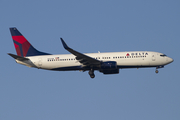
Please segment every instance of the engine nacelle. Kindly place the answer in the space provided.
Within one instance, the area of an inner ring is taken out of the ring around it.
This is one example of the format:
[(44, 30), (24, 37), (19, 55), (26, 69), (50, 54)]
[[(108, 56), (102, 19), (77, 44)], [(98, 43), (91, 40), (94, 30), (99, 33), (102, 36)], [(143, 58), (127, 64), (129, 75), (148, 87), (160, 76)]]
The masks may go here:
[(117, 63), (114, 61), (109, 61), (107, 62), (102, 62), (101, 64), (101, 68), (100, 72), (104, 73), (105, 74), (118, 74), (119, 73), (119, 69), (117, 67)]
[(117, 63), (114, 61), (110, 61), (108, 62), (102, 62), (101, 65), (101, 69), (117, 69)]

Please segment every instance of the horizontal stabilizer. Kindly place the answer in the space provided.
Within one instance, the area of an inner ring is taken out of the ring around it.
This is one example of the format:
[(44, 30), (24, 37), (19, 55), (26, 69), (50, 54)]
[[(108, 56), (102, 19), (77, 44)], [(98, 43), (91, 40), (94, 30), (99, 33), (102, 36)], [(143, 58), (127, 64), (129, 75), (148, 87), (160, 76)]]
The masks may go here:
[(27, 58), (19, 56), (9, 53), (7, 54), (9, 55), (15, 59), (21, 61), (30, 60)]

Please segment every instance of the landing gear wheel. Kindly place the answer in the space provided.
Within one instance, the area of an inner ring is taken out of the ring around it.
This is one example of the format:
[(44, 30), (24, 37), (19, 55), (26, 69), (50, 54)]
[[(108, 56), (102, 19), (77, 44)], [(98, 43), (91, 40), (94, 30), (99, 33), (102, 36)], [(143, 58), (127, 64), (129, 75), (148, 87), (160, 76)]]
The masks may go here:
[(90, 75), (91, 78), (94, 78), (96, 76), (94, 75)]
[(94, 78), (95, 77), (94, 70), (92, 69), (88, 72), (91, 78)]
[(160, 71), (156, 70), (155, 73), (158, 73)]

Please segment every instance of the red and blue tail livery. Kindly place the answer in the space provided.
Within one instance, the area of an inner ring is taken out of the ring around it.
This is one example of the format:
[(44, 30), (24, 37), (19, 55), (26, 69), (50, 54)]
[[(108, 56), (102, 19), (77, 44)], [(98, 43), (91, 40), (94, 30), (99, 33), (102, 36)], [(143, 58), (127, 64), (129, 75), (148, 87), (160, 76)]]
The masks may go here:
[(46, 55), (50, 55), (50, 54), (42, 52), (39, 51), (34, 48), (21, 33), (14, 27), (12, 28), (10, 28), (10, 30), (14, 44), (16, 51), (18, 56), (24, 57), (29, 56)]
[(53, 55), (36, 50), (19, 31), (14, 27), (9, 29), (10, 30), (14, 44), (17, 54), (18, 55), (16, 55), (9, 53), (7, 54), (14, 58), (17, 63), (30, 67), (41, 69), (59, 71), (72, 71), (76, 70), (83, 71), (87, 71), (91, 78), (95, 77), (94, 71), (98, 71), (104, 74), (118, 74), (120, 71), (120, 69), (127, 68), (141, 68), (154, 67), (156, 68), (155, 72), (158, 73), (157, 69), (162, 68), (166, 65), (172, 63), (173, 59), (169, 57), (162, 53), (149, 51), (140, 51), (120, 52), (92, 53), (88, 53), (84, 54), (77, 51), (68, 46), (62, 38), (60, 38), (63, 46), (66, 50), (70, 52), (72, 54), (61, 54)]

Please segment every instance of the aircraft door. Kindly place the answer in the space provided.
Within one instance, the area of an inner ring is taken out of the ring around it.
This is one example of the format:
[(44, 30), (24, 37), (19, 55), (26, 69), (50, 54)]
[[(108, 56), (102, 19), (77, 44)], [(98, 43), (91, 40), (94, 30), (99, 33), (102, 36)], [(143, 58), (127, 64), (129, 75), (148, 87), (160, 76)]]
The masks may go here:
[(42, 58), (39, 58), (38, 61), (38, 67), (42, 67)]
[(156, 59), (156, 58), (155, 54), (152, 54), (152, 61), (155, 61)]

